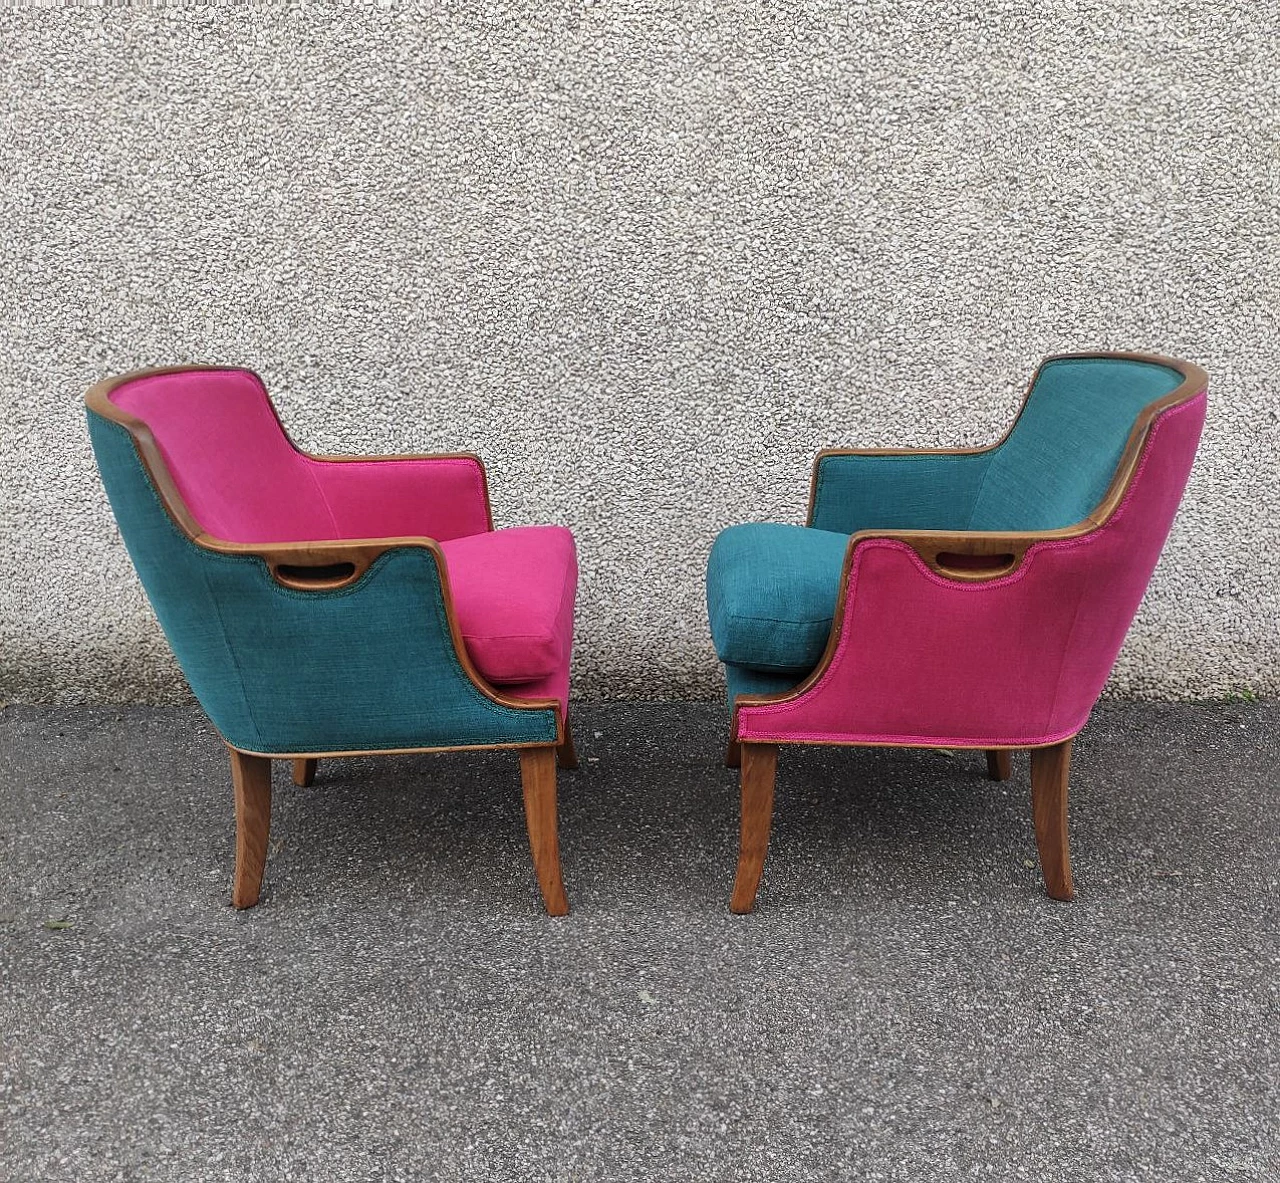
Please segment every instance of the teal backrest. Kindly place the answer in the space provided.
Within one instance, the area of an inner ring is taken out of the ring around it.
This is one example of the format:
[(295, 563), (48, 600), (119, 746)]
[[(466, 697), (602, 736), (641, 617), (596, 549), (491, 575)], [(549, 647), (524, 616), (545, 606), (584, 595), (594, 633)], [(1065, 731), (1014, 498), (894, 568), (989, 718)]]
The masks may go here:
[(430, 550), (407, 546), (386, 551), (356, 583), (334, 590), (296, 591), (277, 584), (261, 558), (217, 553), (194, 543), (178, 528), (164, 506), (126, 428), (89, 411), (89, 432), (101, 475), (129, 554), (192, 690), (221, 735), (236, 748), (256, 753), (311, 753), (556, 741), (557, 725), (554, 709), (518, 709), (493, 702), (469, 679), (458, 658), (449, 627), (439, 569)]
[(1101, 501), (1113, 477), (1135, 421), (1145, 406), (1174, 390), (1182, 381), (1181, 373), (1157, 363), (1116, 358), (1068, 358), (1047, 362), (1042, 368), (1010, 437), (992, 450), (968, 520), (968, 529), (1032, 531), (1065, 527), (1083, 520)]
[(1036, 531), (1067, 527), (1082, 521), (1100, 504), (1112, 480), (1137, 417), (1146, 406), (1177, 388), (1183, 379), (1178, 371), (1159, 363), (1114, 357), (1052, 359), (1042, 366), (1009, 438), (994, 448), (970, 453), (915, 453), (888, 455), (834, 452), (819, 458), (810, 526), (850, 534), (861, 530)]

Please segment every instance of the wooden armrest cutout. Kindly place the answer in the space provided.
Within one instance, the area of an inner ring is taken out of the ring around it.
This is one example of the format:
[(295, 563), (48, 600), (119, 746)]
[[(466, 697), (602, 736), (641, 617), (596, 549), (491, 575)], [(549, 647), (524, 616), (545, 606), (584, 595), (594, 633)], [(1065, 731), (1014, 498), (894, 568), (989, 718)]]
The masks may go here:
[(347, 561), (319, 565), (271, 564), (272, 577), (283, 586), (299, 591), (330, 591), (346, 586), (356, 581), (364, 571), (353, 562)]
[(988, 554), (969, 554), (951, 551), (940, 551), (935, 555), (931, 565), (936, 571), (949, 577), (975, 580), (995, 578), (1013, 572), (1020, 560), (1020, 556), (1012, 552)]

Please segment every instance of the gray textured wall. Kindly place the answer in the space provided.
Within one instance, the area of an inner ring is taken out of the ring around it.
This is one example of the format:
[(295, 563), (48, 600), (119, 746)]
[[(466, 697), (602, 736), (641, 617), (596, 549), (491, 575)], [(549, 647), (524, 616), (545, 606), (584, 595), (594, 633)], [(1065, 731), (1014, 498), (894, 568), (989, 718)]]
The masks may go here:
[(585, 696), (709, 696), (719, 691), (702, 600), (702, 569), (714, 531), (739, 519), (802, 520), (811, 454), (821, 445), (977, 444), (999, 432), (1041, 354), (1096, 346), (1161, 350), (1201, 362), (1213, 376), (1211, 420), (1187, 501), (1111, 686), (1121, 693), (1179, 696), (1280, 690), (1277, 308), (1280, 304), (1280, 108), (1277, 4), (1084, 3), (899, 3), (773, 10), (705, 2), (662, 15), (639, 5), (507, 5), (479, 18), (451, 8), (236, 14), (220, 8), (30, 10), (0, 14), (0, 407), (1, 692), (11, 698), (166, 699), (185, 692), (118, 539), (90, 461), (79, 398), (97, 377), (143, 365), (199, 360), (244, 364), (263, 373), (295, 438), (319, 451), (476, 449), (488, 462), (498, 524), (555, 520), (576, 530), (582, 558), (576, 690)]

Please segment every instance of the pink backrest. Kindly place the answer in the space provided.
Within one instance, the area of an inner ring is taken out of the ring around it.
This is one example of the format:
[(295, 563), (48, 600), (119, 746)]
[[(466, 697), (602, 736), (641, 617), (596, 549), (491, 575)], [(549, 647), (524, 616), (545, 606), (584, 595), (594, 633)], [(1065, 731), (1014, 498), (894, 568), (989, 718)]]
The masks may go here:
[(293, 447), (283, 431), (259, 378), (244, 370), (195, 370), (148, 376), (122, 384), (110, 393), (111, 402), (148, 424), (187, 507), (206, 532), (221, 539), (242, 542), (271, 542), (338, 537), (337, 527), (306, 458)]
[(1169, 531), (1191, 467), (1204, 420), (1204, 394), (1162, 412), (1151, 427), (1127, 493), (1114, 514), (1101, 527), (1077, 537), (1034, 544), (1013, 574), (978, 584), (947, 579), (931, 571), (908, 545), (892, 540), (866, 540), (856, 548), (837, 651), (821, 680), (797, 702), (739, 708), (739, 738), (977, 746), (1050, 744), (1075, 734), (1084, 724), (1109, 675)]
[(226, 541), (256, 543), (399, 537), (430, 537), (441, 541), (491, 530), (483, 467), (473, 456), (318, 459), (296, 450), (282, 429), (261, 380), (249, 370), (204, 369), (147, 375), (125, 382), (110, 392), (111, 402), (148, 424), (188, 510), (207, 534)]

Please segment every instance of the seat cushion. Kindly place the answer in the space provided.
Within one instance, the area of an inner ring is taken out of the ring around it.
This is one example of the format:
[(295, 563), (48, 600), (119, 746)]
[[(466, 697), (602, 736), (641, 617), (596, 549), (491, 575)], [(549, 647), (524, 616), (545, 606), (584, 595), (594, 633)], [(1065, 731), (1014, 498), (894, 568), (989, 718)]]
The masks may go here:
[(784, 524), (752, 523), (726, 528), (713, 543), (707, 573), (707, 601), (712, 635), (719, 658), (727, 664), (763, 672), (804, 673), (816, 666), (826, 646), (837, 602), (844, 559), (849, 541), (849, 535)]
[(577, 574), (575, 546), (570, 530), (555, 525), (503, 529), (441, 542), (452, 600), (468, 654), (480, 673), (492, 683), (513, 685), (543, 680), (567, 668), (570, 659)]
[(794, 672), (782, 674), (749, 669), (727, 663), (724, 668), (728, 706), (732, 710), (738, 695), (772, 695), (785, 693), (793, 690), (804, 680), (805, 674)]

